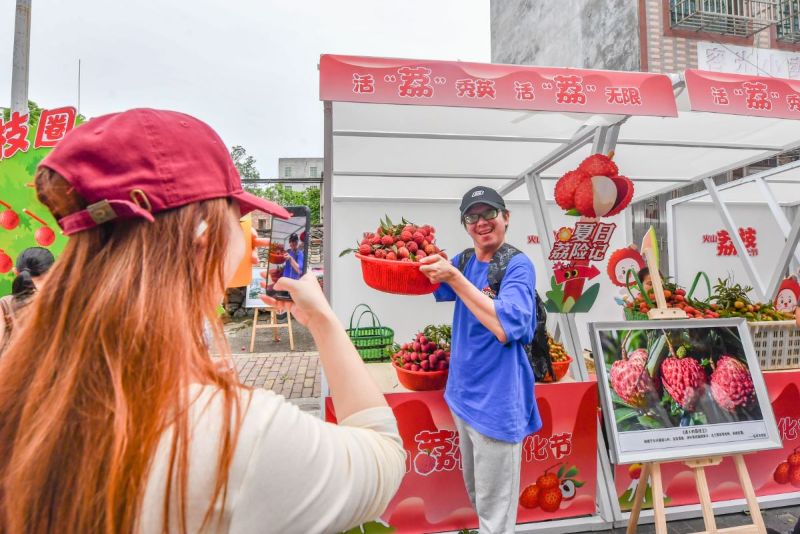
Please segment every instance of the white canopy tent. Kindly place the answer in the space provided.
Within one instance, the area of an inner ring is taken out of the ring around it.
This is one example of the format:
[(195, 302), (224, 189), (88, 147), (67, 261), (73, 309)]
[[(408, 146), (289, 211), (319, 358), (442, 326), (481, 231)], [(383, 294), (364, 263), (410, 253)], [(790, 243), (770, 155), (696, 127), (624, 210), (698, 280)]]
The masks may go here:
[[(346, 325), (355, 306), (366, 301), (384, 323), (396, 331), (395, 339), (402, 343), (427, 324), (451, 322), (452, 305), (435, 305), (431, 297), (408, 297), (378, 293), (360, 282), (360, 267), (353, 256), (338, 257), (338, 252), (351, 247), (365, 231), (373, 231), (383, 215), (435, 226), (439, 244), (453, 255), (472, 244), (459, 222), (458, 205), (464, 192), (479, 184), (492, 186), (505, 196), (512, 217), (507, 240), (529, 255), (537, 268), (537, 287), (541, 295), (548, 289), (552, 270), (548, 257), (555, 229), (573, 225), (576, 219), (565, 215), (552, 199), (556, 180), (592, 153), (613, 151), (621, 173), (632, 179), (636, 189), (634, 199), (642, 199), (800, 147), (800, 124), (792, 120), (690, 111), (682, 74), (669, 77), (678, 103), (677, 117), (637, 116), (426, 105), (403, 105), (360, 100), (360, 94), (349, 98), (326, 98), (324, 72), (321, 97), (325, 102), (325, 150), (324, 197), (326, 291), (337, 315)], [(577, 355), (572, 372), (576, 379), (589, 379), (581, 353), (589, 346), (586, 322), (619, 319), (623, 313), (613, 298), (619, 291), (605, 277), (605, 265), (600, 265), (603, 279), (597, 302), (588, 314), (553, 315), (568, 353)], [(580, 532), (599, 529), (625, 521), (616, 499), (611, 470), (602, 436), (599, 437), (597, 516), (520, 526), (518, 531)], [(608, 220), (618, 224), (609, 251), (626, 246), (631, 240), (630, 209)], [(697, 507), (670, 509), (672, 515), (700, 515)], [(741, 503), (726, 504), (733, 509), (742, 509)]]

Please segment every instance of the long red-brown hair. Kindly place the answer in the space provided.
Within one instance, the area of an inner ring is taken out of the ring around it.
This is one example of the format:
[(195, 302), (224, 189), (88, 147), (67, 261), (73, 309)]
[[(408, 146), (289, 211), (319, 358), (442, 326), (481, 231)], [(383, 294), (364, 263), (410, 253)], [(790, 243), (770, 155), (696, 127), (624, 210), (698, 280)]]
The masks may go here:
[[(235, 446), (241, 412), (235, 375), (218, 372), (203, 338), (204, 320), (211, 320), (217, 347), (226, 347), (214, 313), (224, 288), (224, 260), (228, 239), (228, 200), (214, 199), (157, 214), (154, 224), (139, 220), (107, 224), (72, 236), (49, 276), (47, 288), (34, 298), (0, 363), (0, 531), (6, 534), (39, 533), (135, 533), (152, 458), (166, 428), (174, 427), (164, 510), (164, 531), (186, 531), (186, 508), (189, 428), (188, 411), (188, 385), (196, 383), (218, 386), (225, 405), (214, 499), (206, 512), (204, 526), (213, 519), (213, 504), (226, 501), (227, 475)], [(35, 177), (38, 197), (58, 219), (87, 205), (60, 175), (41, 167)], [(205, 245), (199, 247), (195, 230), (203, 219), (208, 224)], [(177, 514), (170, 512), (170, 495), (177, 496)], [(168, 524), (171, 514), (179, 524)]]

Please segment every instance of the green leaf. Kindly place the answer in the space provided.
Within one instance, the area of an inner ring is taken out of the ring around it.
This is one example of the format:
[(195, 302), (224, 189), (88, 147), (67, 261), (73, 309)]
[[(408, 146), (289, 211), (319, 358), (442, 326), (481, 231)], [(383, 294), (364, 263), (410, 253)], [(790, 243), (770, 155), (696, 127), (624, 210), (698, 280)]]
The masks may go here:
[(589, 311), (595, 302), (600, 290), (600, 283), (591, 286), (581, 295), (578, 301), (571, 310), (572, 313), (585, 313)]
[(563, 314), (564, 313), (570, 313), (575, 304), (575, 301), (573, 297), (568, 297), (564, 303), (562, 307)]
[(660, 368), (661, 362), (663, 361), (664, 351), (666, 344), (666, 338), (664, 334), (662, 334), (657, 339), (649, 352), (649, 356), (647, 366), (648, 372), (651, 377), (655, 376)]
[[(545, 303), (545, 307), (548, 312), (555, 313), (561, 313), (561, 310), (551, 298), (549, 298)], [(550, 297), (549, 293), (545, 295), (549, 297)]]
[(348, 254), (352, 253), (357, 252), (357, 249), (346, 249), (340, 253), (338, 257), (342, 257)]
[(643, 426), (647, 428), (655, 429), (659, 429), (663, 428), (662, 423), (656, 419), (650, 416), (643, 415), (638, 417), (638, 422)]
[(565, 477), (567, 478), (571, 478), (577, 475), (578, 474), (578, 470), (576, 466), (573, 466), (566, 472)]
[(617, 425), (624, 421), (637, 417), (640, 413), (638, 411), (632, 408), (624, 407), (614, 409), (615, 419)]
[(581, 214), (577, 209), (573, 208), (565, 212), (566, 215), (571, 216), (581, 216)]
[(559, 469), (557, 475), (558, 480), (562, 479), (565, 470), (565, 466), (563, 464)]
[(579, 488), (585, 485), (585, 482), (576, 480), (573, 480), (574, 485), (575, 483), (576, 488)]

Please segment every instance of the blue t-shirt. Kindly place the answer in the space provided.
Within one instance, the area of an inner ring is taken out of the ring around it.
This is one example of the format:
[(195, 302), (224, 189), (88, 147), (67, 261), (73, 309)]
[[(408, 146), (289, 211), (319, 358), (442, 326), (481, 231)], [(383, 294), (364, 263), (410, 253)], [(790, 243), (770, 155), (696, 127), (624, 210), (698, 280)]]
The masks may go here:
[[(286, 264), (284, 269), (283, 276), (292, 279), (299, 279), (301, 276), (301, 274), (296, 272), (293, 268), (290, 261), (287, 260)], [(301, 249), (294, 252), (290, 250), (288, 253), (290, 257), (294, 258), (296, 262), (301, 273), (303, 269), (304, 255)]]
[[(434, 294), (437, 301), (456, 301), (453, 323), (450, 368), (444, 399), (454, 413), (484, 435), (501, 441), (517, 443), (542, 426), (534, 394), (534, 375), (523, 346), (532, 341), (536, 322), (534, 265), (525, 254), (517, 254), (509, 262), (501, 284), (499, 294), (494, 301), (495, 309), (508, 341), (505, 345), (501, 344), (492, 332), (481, 324), (448, 284), (442, 284)], [(480, 290), (488, 289), (488, 274), (489, 262), (481, 262), (474, 256), (467, 262), (463, 275)], [(457, 255), (452, 261), (455, 266), (459, 263)]]

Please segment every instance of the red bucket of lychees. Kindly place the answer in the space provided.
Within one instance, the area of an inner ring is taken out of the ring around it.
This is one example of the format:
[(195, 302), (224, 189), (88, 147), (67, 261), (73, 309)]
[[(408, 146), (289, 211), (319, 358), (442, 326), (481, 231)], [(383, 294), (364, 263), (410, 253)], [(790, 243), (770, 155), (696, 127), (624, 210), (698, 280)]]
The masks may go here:
[(439, 284), (433, 284), (419, 269), (419, 262), (421, 258), (434, 254), (447, 255), (435, 244), (435, 231), (430, 225), (418, 226), (404, 220), (399, 224), (393, 224), (388, 217), (380, 225), (375, 233), (366, 233), (359, 243), (357, 248), (344, 251), (342, 255), (351, 252), (356, 252), (356, 256), (361, 262), (363, 280), (369, 287), (387, 293), (409, 295), (420, 295), (432, 293), (438, 288)]
[(424, 331), (417, 334), (412, 342), (402, 345), (392, 357), (392, 362), (400, 383), (405, 388), (414, 391), (424, 391), (444, 389), (447, 381), (450, 357), (450, 325), (436, 326), (428, 326)]

